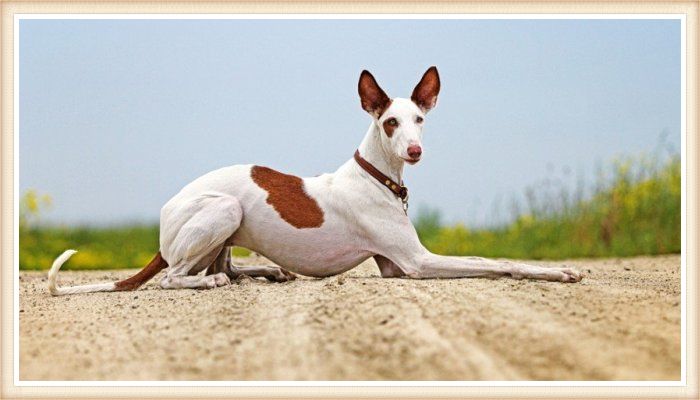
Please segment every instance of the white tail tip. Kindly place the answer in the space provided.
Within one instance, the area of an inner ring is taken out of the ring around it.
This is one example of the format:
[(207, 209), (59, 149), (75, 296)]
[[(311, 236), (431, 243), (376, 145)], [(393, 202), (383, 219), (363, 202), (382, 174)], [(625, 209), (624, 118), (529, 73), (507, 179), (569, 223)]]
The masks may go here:
[(70, 249), (65, 251), (59, 256), (55, 260), (48, 274), (48, 285), (49, 291), (52, 295), (56, 296), (68, 294), (107, 291), (113, 291), (115, 287), (114, 283), (109, 283), (77, 286), (61, 288), (57, 284), (57, 277), (60, 267), (74, 254), (78, 251)]

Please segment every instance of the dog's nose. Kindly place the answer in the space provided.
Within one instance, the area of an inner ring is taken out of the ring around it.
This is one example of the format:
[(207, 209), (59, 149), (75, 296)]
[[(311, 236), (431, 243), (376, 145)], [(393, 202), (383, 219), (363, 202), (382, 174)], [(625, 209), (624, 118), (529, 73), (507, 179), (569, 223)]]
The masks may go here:
[(420, 146), (416, 145), (412, 145), (408, 147), (407, 152), (410, 158), (414, 159), (418, 159), (421, 157), (422, 153), (422, 149)]

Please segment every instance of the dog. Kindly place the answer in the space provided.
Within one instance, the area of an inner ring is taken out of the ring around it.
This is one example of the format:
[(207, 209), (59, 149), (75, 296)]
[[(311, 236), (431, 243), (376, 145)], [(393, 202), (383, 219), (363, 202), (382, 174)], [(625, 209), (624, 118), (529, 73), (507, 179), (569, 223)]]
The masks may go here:
[[(207, 173), (187, 185), (162, 207), (160, 215), (160, 250), (146, 267), (130, 278), (116, 282), (59, 288), (56, 282), (59, 268), (76, 252), (68, 249), (54, 261), (49, 273), (49, 291), (54, 295), (92, 292), (135, 290), (162, 270), (167, 269), (159, 285), (165, 289), (195, 288), (202, 289), (226, 285), (239, 276), (264, 277), (275, 282), (295, 279), (295, 274), (313, 277), (327, 277), (348, 271), (373, 256), (383, 278), (433, 278), (510, 277), (565, 282), (579, 282), (583, 276), (572, 268), (549, 268), (508, 261), (499, 261), (476, 257), (450, 257), (431, 253), (421, 243), (407, 214), (408, 192), (402, 181), (404, 166), (418, 163), (423, 156), (422, 133), (426, 114), (435, 107), (441, 84), (437, 68), (433, 66), (426, 71), (408, 99), (388, 97), (370, 72), (362, 70), (358, 85), (361, 106), (372, 118), (369, 128), (354, 155), (334, 172), (308, 178), (301, 178), (258, 165), (234, 165)], [(235, 267), (230, 261), (230, 247), (235, 245), (247, 248), (264, 256), (281, 267)]]

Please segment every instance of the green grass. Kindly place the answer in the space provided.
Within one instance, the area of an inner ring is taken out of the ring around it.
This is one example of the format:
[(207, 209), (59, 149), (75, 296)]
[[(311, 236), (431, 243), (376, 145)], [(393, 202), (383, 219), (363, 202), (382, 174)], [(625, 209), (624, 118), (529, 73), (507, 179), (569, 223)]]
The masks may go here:
[[(20, 270), (44, 270), (50, 267), (54, 259), (66, 249), (75, 249), (79, 250), (62, 269), (85, 270), (127, 268), (142, 268), (151, 260), (158, 250), (159, 246), (159, 225), (149, 224), (102, 228), (88, 227), (57, 227), (41, 226), (33, 228), (20, 230)], [(234, 248), (233, 252), (234, 256), (246, 256), (250, 254), (248, 250), (240, 248)]]
[(527, 209), (517, 214), (513, 222), (505, 225), (481, 229), (470, 229), (462, 224), (443, 226), (440, 219), (440, 212), (423, 208), (414, 224), (422, 241), (432, 252), (448, 255), (476, 255), (480, 256), (528, 259), (557, 259), (583, 257), (616, 257), (678, 253), (681, 249), (681, 164), (679, 156), (674, 155), (662, 162), (655, 157), (624, 158), (611, 164), (607, 175), (600, 172), (597, 184), (584, 199), (581, 188), (572, 193), (561, 187), (555, 190), (543, 184), (526, 189)]
[(51, 227), (43, 226), (20, 230), (20, 269), (29, 270), (46, 269), (50, 267), (54, 259), (66, 249), (74, 249), (79, 250), (63, 268), (68, 269), (96, 269), (139, 268), (145, 266), (153, 257), (158, 250), (158, 225), (137, 225), (131, 226), (102, 228), (84, 227)]
[[(67, 249), (79, 250), (62, 268), (68, 270), (89, 270), (135, 268), (143, 268), (159, 250), (159, 224), (135, 224), (107, 227), (95, 227), (81, 226), (73, 227), (45, 225), (41, 223), (41, 213), (51, 207), (51, 197), (45, 194), (41, 195), (34, 190), (28, 190), (21, 196), (19, 215), (19, 270), (44, 270), (49, 268), (57, 256)], [(232, 251), (233, 256), (244, 257), (250, 255), (250, 250), (234, 247)]]
[[(422, 242), (433, 252), (449, 255), (471, 255), (527, 259), (556, 259), (580, 257), (599, 257), (678, 253), (681, 248), (681, 165), (679, 155), (671, 155), (662, 162), (656, 157), (623, 158), (607, 166), (607, 174), (600, 171), (596, 185), (587, 191), (580, 187), (571, 193), (561, 186), (536, 185), (525, 190), (526, 205), (514, 204), (515, 214), (511, 223), (490, 228), (470, 229), (462, 224), (443, 226), (438, 210), (423, 209), (414, 223)], [(56, 227), (41, 224), (40, 212), (50, 206), (50, 198), (30, 190), (24, 194), (20, 203), (20, 270), (41, 270), (49, 268), (55, 257), (68, 248), (79, 250), (63, 268), (68, 269), (95, 269), (140, 268), (147, 264), (158, 250), (158, 226), (149, 224), (114, 227)], [(246, 257), (250, 251), (234, 247), (233, 255)]]

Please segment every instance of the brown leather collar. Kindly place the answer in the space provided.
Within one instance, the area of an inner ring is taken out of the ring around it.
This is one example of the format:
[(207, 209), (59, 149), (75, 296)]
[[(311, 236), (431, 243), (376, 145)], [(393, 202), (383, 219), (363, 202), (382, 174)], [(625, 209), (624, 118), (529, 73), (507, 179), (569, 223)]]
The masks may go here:
[(356, 150), (354, 157), (355, 161), (367, 172), (378, 181), (394, 193), (407, 206), (408, 193), (408, 189), (401, 184), (397, 183), (380, 171), (369, 162), (360, 156), (359, 150)]

